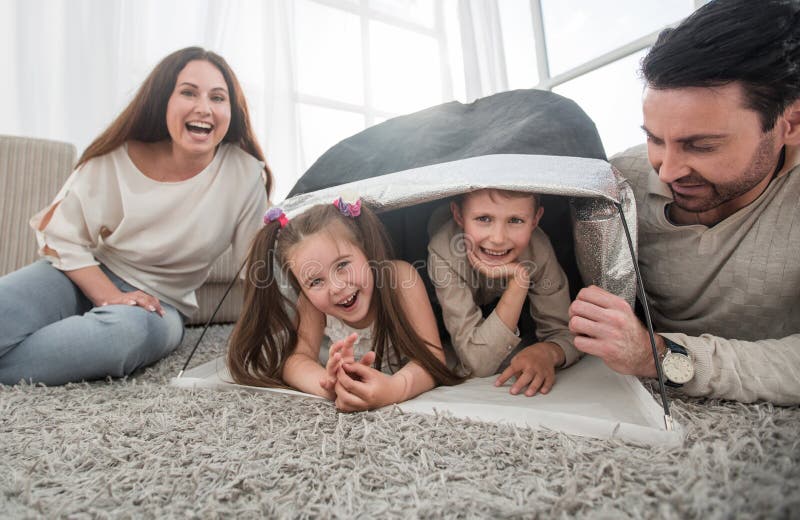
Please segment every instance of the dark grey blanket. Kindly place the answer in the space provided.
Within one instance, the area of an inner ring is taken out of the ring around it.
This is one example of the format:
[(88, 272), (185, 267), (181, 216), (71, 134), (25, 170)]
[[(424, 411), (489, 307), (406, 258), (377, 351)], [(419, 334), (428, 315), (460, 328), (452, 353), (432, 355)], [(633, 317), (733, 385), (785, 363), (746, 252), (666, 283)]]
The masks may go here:
[[(306, 193), (346, 183), (413, 168), (489, 154), (526, 154), (567, 156), (606, 159), (602, 143), (593, 122), (575, 102), (551, 92), (531, 89), (505, 92), (477, 100), (470, 104), (451, 102), (408, 115), (395, 118), (367, 129), (335, 145), (319, 158), (299, 180), (291, 191), (290, 196)], [(394, 242), (396, 256), (411, 262), (425, 260), (427, 243), (426, 224), (432, 212), (442, 201), (389, 212), (381, 216)], [(573, 239), (567, 200), (563, 197), (549, 196), (543, 198), (545, 213), (540, 225), (551, 239), (559, 261), (567, 274), (573, 297), (582, 284), (575, 261)]]

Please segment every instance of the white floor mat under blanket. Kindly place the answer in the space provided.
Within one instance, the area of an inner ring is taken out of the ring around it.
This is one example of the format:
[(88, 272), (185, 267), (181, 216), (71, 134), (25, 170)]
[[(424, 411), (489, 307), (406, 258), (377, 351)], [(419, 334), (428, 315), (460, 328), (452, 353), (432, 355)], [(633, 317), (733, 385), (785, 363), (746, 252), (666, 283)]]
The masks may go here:
[[(600, 359), (588, 356), (571, 367), (557, 373), (557, 381), (549, 394), (530, 397), (509, 394), (510, 383), (498, 388), (492, 385), (497, 376), (472, 379), (453, 387), (439, 387), (398, 405), (403, 411), (429, 414), (448, 413), (456, 417), (488, 422), (506, 423), (562, 431), (566, 433), (599, 438), (617, 438), (644, 444), (680, 444), (683, 440), (683, 429), (675, 423), (673, 431), (666, 431), (662, 408), (635, 377), (617, 374), (603, 364)], [(185, 388), (206, 388), (268, 393), (276, 392), (304, 398), (320, 399), (315, 396), (295, 391), (253, 387), (234, 384), (221, 357), (184, 372), (182, 377), (171, 380), (172, 385)]]

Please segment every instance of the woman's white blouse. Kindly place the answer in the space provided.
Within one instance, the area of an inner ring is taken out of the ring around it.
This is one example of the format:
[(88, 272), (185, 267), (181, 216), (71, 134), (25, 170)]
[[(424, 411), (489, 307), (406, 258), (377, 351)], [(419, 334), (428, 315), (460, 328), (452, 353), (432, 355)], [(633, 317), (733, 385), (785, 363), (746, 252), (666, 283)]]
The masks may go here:
[(232, 244), (237, 266), (243, 261), (252, 239), (263, 223), (262, 218), (268, 203), (263, 180), (264, 164), (234, 145), (221, 144), (210, 165), (192, 178), (178, 182), (158, 182), (144, 175), (131, 160), (124, 145), (105, 155), (92, 159), (73, 172), (52, 203), (34, 216), (30, 222), (35, 231), (41, 254), (60, 270), (69, 271), (102, 263), (127, 282), (175, 307), (189, 317), (197, 308), (195, 291), (207, 279), (213, 263)]

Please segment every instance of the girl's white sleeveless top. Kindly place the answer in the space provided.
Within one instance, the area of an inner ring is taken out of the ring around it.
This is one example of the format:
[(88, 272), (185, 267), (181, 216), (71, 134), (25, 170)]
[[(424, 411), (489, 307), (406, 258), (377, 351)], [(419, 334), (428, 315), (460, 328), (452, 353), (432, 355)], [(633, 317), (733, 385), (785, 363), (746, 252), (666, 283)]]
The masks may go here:
[[(330, 339), (330, 343), (324, 348), (320, 348), (320, 360), (324, 365), (327, 361), (330, 344), (343, 339), (353, 333), (357, 334), (358, 338), (354, 344), (354, 351), (355, 359), (358, 360), (369, 351), (373, 349), (373, 334), (371, 326), (363, 329), (357, 329), (350, 326), (338, 319), (330, 315), (326, 315), (326, 325), (323, 333)], [(381, 369), (385, 373), (392, 373), (387, 362), (390, 359), (396, 371), (400, 367), (397, 355), (390, 343), (388, 351), (390, 352), (384, 353), (384, 358)]]

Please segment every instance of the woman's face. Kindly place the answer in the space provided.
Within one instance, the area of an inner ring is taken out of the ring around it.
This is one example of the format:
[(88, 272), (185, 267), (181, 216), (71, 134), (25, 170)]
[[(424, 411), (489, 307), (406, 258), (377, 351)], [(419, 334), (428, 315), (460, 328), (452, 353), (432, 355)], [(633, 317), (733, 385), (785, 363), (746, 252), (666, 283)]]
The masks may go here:
[(189, 62), (178, 74), (175, 86), (167, 104), (166, 117), (167, 126), (173, 145), (173, 150), (192, 156), (209, 156), (209, 160), (213, 157), (216, 146), (220, 143), (228, 131), (231, 118), (231, 108), (228, 87), (222, 74), (216, 66), (206, 60), (195, 60)]

